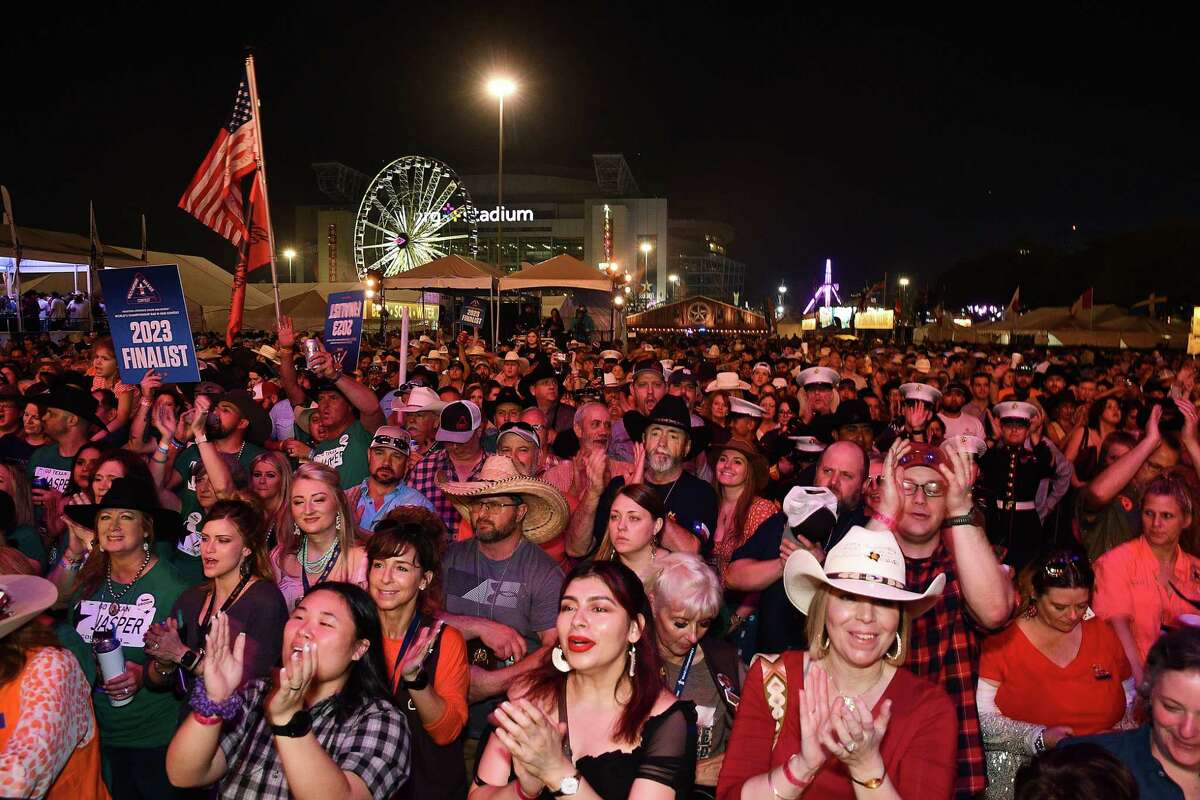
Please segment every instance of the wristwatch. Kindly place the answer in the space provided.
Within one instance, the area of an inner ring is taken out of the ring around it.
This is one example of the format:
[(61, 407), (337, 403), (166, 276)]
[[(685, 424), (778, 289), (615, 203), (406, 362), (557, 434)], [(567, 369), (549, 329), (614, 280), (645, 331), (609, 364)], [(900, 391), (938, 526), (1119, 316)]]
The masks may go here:
[(571, 796), (576, 795), (579, 789), (579, 774), (575, 773), (562, 779), (558, 790), (551, 792), (552, 796), (556, 797)]
[(879, 777), (870, 779), (863, 781), (858, 780), (851, 776), (852, 782), (868, 789), (876, 789), (883, 785), (886, 778), (886, 773)]
[(973, 511), (961, 515), (944, 519), (942, 526), (944, 528), (963, 526), (971, 526), (975, 525), (975, 512)]
[(303, 737), (310, 732), (312, 724), (312, 718), (309, 711), (301, 710), (296, 712), (290, 721), (284, 725), (271, 725), (272, 735), (293, 738)]
[(180, 663), (188, 672), (193, 671), (200, 660), (201, 654), (188, 648), (180, 659)]

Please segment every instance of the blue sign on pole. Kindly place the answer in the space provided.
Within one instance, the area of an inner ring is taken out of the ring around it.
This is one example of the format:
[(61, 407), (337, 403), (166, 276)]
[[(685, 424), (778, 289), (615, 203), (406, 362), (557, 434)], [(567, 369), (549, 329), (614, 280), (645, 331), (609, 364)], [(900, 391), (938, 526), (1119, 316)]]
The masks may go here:
[(168, 265), (102, 270), (99, 275), (121, 380), (125, 384), (138, 385), (149, 368), (162, 373), (164, 383), (194, 383), (200, 380), (193, 339), (178, 268), (174, 264)]
[(357, 369), (363, 321), (364, 291), (331, 292), (328, 297), (327, 317), (324, 334), (324, 345), (339, 369), (350, 371)]

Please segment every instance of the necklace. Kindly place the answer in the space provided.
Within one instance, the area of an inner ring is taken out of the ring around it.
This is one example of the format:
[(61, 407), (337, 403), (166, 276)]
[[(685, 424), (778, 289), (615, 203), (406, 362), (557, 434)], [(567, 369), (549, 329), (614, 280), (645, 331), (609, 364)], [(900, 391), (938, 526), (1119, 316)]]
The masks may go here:
[(302, 566), (305, 572), (315, 573), (320, 572), (324, 569), (337, 554), (340, 548), (336, 542), (330, 547), (326, 551), (322, 556), (311, 562), (307, 559), (308, 547), (307, 535), (303, 535), (301, 540), (300, 555)]
[(119, 600), (129, 592), (133, 587), (137, 580), (141, 578), (149, 563), (151, 558), (151, 552), (147, 547), (143, 561), (136, 573), (123, 590), (119, 593), (115, 591), (112, 579), (112, 575), (113, 571), (111, 557), (107, 565), (106, 576), (107, 591), (110, 595), (112, 604), (115, 606)]

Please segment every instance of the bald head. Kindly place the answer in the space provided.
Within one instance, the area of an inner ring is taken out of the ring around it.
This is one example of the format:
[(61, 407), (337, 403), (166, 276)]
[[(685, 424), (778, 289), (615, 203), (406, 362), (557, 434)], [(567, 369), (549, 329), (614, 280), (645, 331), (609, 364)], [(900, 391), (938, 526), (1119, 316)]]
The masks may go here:
[(855, 509), (860, 505), (863, 484), (869, 468), (869, 461), (865, 451), (858, 444), (848, 441), (840, 441), (832, 444), (823, 452), (816, 469), (816, 485), (829, 488), (838, 498), (838, 510), (839, 514)]

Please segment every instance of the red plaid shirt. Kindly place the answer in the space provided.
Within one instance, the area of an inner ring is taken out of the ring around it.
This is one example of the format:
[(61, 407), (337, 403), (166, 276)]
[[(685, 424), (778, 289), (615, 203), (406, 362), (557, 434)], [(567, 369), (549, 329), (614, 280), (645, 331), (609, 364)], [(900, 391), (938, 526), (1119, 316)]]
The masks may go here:
[[(408, 484), (426, 496), (433, 505), (435, 511), (446, 526), (451, 542), (458, 529), (461, 517), (452, 503), (438, 485), (438, 481), (457, 480), (456, 474), (450, 460), (448, 452), (439, 444), (424, 456), (412, 469), (408, 477)], [(476, 480), (485, 459), (482, 453), (479, 462), (465, 480)]]
[(976, 696), (980, 651), (979, 632), (968, 612), (957, 577), (953, 556), (943, 540), (929, 559), (906, 559), (906, 584), (919, 591), (927, 587), (938, 573), (946, 574), (946, 586), (939, 602), (929, 611), (913, 620), (908, 655), (904, 665), (913, 673), (941, 685), (950, 696), (959, 714), (958, 739), (958, 772), (955, 788), (955, 800), (967, 800), (984, 789), (987, 783), (984, 752), (976, 703)]

